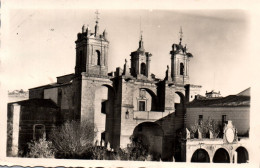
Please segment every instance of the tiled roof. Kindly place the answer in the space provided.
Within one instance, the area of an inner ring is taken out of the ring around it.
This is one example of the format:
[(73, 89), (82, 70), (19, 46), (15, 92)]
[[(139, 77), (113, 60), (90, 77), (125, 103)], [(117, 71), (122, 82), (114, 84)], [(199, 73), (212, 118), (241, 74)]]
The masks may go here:
[(195, 99), (187, 104), (187, 107), (228, 107), (245, 106), (250, 106), (250, 96), (246, 96), (230, 95), (230, 96), (218, 98), (208, 99), (210, 98), (201, 98)]
[(9, 104), (15, 104), (15, 103), (20, 105), (23, 106), (39, 107), (45, 107), (54, 108), (58, 108), (58, 106), (50, 99), (27, 99), (29, 100), (25, 100), (16, 102), (8, 103)]

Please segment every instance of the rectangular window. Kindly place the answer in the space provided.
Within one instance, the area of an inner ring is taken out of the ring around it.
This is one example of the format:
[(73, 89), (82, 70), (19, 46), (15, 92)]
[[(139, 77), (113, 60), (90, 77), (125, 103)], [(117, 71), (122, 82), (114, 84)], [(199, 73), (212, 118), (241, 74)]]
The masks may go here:
[(198, 125), (199, 124), (200, 126), (203, 120), (203, 115), (199, 115)]
[(106, 114), (106, 104), (107, 100), (102, 100), (101, 107), (101, 113)]
[(139, 111), (145, 111), (145, 101), (139, 101)]
[(38, 140), (44, 137), (45, 131), (45, 126), (41, 124), (35, 124), (33, 129), (34, 133), (33, 131), (33, 136), (34, 140)]

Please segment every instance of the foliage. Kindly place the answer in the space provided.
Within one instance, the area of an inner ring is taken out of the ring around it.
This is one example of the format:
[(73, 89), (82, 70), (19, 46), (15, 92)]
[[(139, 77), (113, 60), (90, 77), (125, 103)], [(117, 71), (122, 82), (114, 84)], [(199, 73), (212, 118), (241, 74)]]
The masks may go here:
[(140, 137), (136, 137), (132, 135), (130, 138), (131, 143), (129, 144), (125, 150), (121, 150), (120, 153), (122, 158), (126, 158), (128, 160), (133, 160), (142, 161), (146, 160), (147, 156), (148, 156), (148, 152), (149, 146), (143, 143), (143, 139)]
[(93, 141), (96, 135), (97, 130), (96, 130), (94, 125), (93, 123), (86, 120), (81, 122), (77, 121), (68, 121), (61, 126), (53, 130), (50, 136), (55, 147), (57, 151), (57, 155), (60, 157), (70, 158), (81, 157), (81, 155), (92, 147), (93, 147)]
[(98, 160), (107, 160), (111, 159), (109, 157), (110, 152), (104, 147), (100, 146), (94, 146), (96, 147), (92, 147), (90, 151), (91, 153), (91, 158), (89, 159)]
[(51, 141), (46, 141), (46, 138), (44, 137), (42, 138), (37, 141), (32, 141), (29, 143), (28, 144), (29, 154), (28, 152), (27, 157), (38, 158), (54, 158), (55, 154), (55, 149), (54, 149)]
[(202, 134), (202, 138), (206, 138), (208, 133), (210, 132), (208, 131), (211, 131), (213, 135), (213, 138), (217, 138), (218, 134), (219, 136), (220, 130), (220, 125), (214, 120), (209, 118), (205, 121), (200, 121), (200, 123), (196, 122), (195, 124), (191, 126), (189, 130), (190, 130), (191, 139), (192, 138), (194, 138), (196, 133), (197, 133), (198, 129)]
[(9, 121), (8, 119), (7, 124), (7, 156), (11, 156), (12, 140), (13, 130), (13, 126), (12, 121)]

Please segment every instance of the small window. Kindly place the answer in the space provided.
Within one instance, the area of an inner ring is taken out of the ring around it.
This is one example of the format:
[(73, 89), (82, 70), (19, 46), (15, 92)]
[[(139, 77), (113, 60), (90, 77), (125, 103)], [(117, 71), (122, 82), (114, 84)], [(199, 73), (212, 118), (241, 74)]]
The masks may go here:
[(145, 63), (141, 63), (141, 73), (142, 75), (146, 75), (146, 64)]
[(34, 125), (34, 130), (33, 128), (34, 131), (33, 136), (34, 140), (38, 140), (44, 137), (45, 131), (45, 126), (41, 124), (38, 124)]
[(145, 101), (139, 101), (139, 111), (145, 111)]
[(184, 64), (182, 63), (180, 63), (180, 75), (184, 75)]
[(96, 50), (97, 61), (97, 65), (101, 65), (101, 55), (99, 50)]
[(226, 115), (222, 115), (222, 126), (224, 126), (227, 120), (226, 117)]
[(103, 100), (101, 104), (101, 113), (106, 114), (106, 102), (108, 101), (104, 100)]
[(199, 115), (199, 117), (198, 124), (201, 125), (203, 120), (203, 115)]

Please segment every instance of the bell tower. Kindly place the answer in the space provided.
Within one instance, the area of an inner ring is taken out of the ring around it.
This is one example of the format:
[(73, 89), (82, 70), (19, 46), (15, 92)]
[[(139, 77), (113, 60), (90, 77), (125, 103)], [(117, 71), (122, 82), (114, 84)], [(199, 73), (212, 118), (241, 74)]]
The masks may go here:
[(89, 27), (85, 28), (85, 25), (82, 26), (82, 31), (77, 36), (77, 40), (75, 41), (76, 45), (76, 58), (75, 75), (80, 77), (82, 72), (86, 72), (86, 75), (93, 76), (107, 76), (108, 66), (108, 61), (107, 63), (108, 57), (109, 42), (107, 39), (107, 34), (105, 29), (102, 34), (99, 34), (99, 27), (98, 23), (99, 18), (98, 16), (99, 14), (97, 10), (96, 12), (96, 22), (95, 29), (94, 33), (92, 33)]
[(149, 58), (153, 55), (150, 53), (145, 51), (143, 43), (142, 30), (141, 32), (140, 40), (139, 42), (139, 46), (137, 50), (131, 53), (131, 71), (131, 75), (137, 78), (150, 78), (150, 63), (151, 59)]
[(172, 50), (170, 51), (171, 57), (171, 77), (174, 83), (179, 84), (184, 84), (182, 85), (189, 84), (189, 62), (191, 57), (193, 57), (191, 53), (187, 52), (188, 51), (186, 45), (184, 46), (182, 45), (182, 41), (183, 35), (182, 28), (180, 28), (180, 40), (179, 44), (173, 44), (172, 46)]

